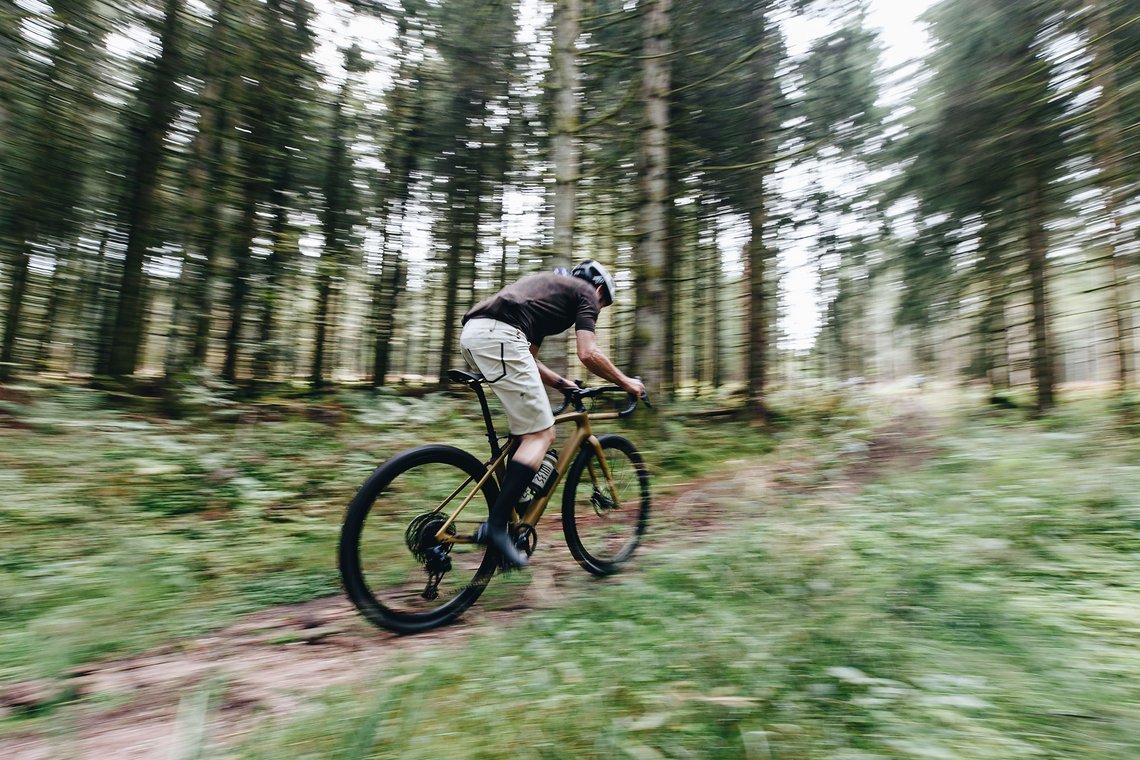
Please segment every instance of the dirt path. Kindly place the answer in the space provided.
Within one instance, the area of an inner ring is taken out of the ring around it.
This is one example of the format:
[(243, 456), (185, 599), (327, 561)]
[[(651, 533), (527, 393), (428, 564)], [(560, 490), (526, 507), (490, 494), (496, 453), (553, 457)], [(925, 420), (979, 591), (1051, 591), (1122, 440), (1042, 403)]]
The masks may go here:
[[(259, 723), (295, 713), (323, 689), (383, 673), (385, 664), (427, 647), (454, 647), (477, 631), (503, 627), (525, 611), (557, 604), (590, 581), (569, 556), (559, 534), (540, 536), (539, 551), (517, 598), (497, 610), (479, 602), (456, 625), (413, 637), (398, 637), (367, 625), (342, 595), (255, 613), (224, 629), (140, 655), (90, 665), (74, 673), (69, 682), (75, 700), (54, 710), (51, 733), (33, 732), (0, 736), (0, 758), (11, 760), (55, 760), (60, 757), (126, 760), (183, 757), (207, 735), (212, 746), (232, 746)], [(648, 557), (683, 526), (687, 540), (714, 539), (717, 531), (733, 527), (720, 519), (722, 496), (754, 498), (759, 504), (784, 492), (815, 487), (800, 475), (813, 471), (809, 460), (773, 465), (743, 461), (731, 476), (691, 483), (654, 502), (651, 530), (641, 554)], [(888, 467), (913, 467), (930, 454), (931, 420), (911, 409), (886, 428), (827, 487), (841, 491), (854, 488)], [(34, 693), (36, 685), (22, 684), (0, 696), (0, 705), (20, 705), (20, 689)]]

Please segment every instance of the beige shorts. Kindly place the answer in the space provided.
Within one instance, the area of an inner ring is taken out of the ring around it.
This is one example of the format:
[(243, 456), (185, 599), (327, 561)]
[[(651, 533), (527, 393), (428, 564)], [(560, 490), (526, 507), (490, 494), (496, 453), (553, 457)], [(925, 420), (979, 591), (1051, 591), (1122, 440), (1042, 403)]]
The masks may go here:
[(517, 436), (544, 430), (554, 424), (552, 409), (527, 339), (520, 329), (494, 319), (476, 318), (464, 325), (460, 338), (461, 353), (468, 365), (482, 374), (503, 405), (508, 419), (510, 433)]

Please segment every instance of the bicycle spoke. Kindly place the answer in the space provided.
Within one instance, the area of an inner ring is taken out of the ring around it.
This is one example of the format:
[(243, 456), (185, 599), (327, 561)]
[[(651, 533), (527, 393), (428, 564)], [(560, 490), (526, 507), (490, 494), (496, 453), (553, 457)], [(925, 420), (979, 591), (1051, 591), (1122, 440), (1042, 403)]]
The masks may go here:
[[(446, 537), (470, 535), (486, 516), (493, 490), (476, 491), (482, 466), (472, 457), (450, 447), (429, 447), (387, 464), (362, 488), (349, 511), (341, 548), (342, 573), (349, 596), (373, 622), (405, 633), (450, 621), (478, 596), (494, 569), (483, 546), (461, 541), (438, 540), (441, 533)], [(455, 522), (449, 522), (456, 507), (471, 495), (475, 496)]]
[(587, 448), (566, 488), (563, 509), (563, 525), (569, 547), (580, 564), (591, 572), (602, 575), (611, 573), (634, 552), (644, 531), (649, 506), (647, 477), (644, 466), (632, 445), (620, 437), (608, 436), (602, 438), (605, 467), (595, 451)]

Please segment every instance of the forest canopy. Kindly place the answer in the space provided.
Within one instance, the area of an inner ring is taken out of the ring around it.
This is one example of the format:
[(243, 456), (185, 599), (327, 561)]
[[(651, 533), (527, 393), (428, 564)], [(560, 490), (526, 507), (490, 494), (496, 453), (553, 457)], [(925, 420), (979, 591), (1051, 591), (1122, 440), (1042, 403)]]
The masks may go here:
[[(614, 270), (621, 293), (603, 321), (600, 338), (617, 363), (661, 393), (735, 392), (758, 415), (772, 386), (806, 377), (889, 381), (920, 374), (977, 381), (996, 392), (1024, 385), (1044, 410), (1062, 383), (1136, 384), (1140, 217), (1140, 10), (1124, 0), (941, 0), (919, 18), (929, 43), (914, 67), (888, 67), (867, 0), (496, 0), (162, 0), (15, 0), (0, 11), (0, 380), (39, 375), (171, 383), (206, 374), (236, 385), (435, 384), (459, 364), (456, 331), (465, 308), (515, 277), (594, 257)], [(789, 308), (802, 304), (807, 281), (815, 326), (807, 340), (789, 333)]]

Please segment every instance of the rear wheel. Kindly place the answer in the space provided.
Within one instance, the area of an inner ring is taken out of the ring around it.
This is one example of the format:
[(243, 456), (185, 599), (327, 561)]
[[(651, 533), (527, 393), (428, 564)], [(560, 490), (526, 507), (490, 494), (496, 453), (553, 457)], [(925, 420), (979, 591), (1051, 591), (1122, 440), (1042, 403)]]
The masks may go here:
[[(401, 634), (421, 632), (452, 621), (478, 598), (495, 571), (496, 563), (482, 545), (437, 540), (436, 535), (449, 516), (486, 473), (486, 467), (470, 454), (451, 446), (433, 445), (406, 451), (379, 467), (366, 481), (349, 504), (340, 536), (339, 563), (343, 584), (349, 598), (371, 623)], [(479, 523), (485, 520), (499, 492), (493, 478), (488, 479), (457, 520), (446, 530), (447, 536), (472, 535)]]
[(612, 492), (596, 451), (589, 443), (584, 446), (568, 472), (564, 489), (562, 513), (563, 530), (568, 547), (574, 557), (582, 567), (593, 574), (603, 576), (615, 573), (634, 553), (646, 529), (650, 506), (648, 472), (643, 460), (632, 443), (617, 435), (606, 435), (598, 438), (615, 488)]

